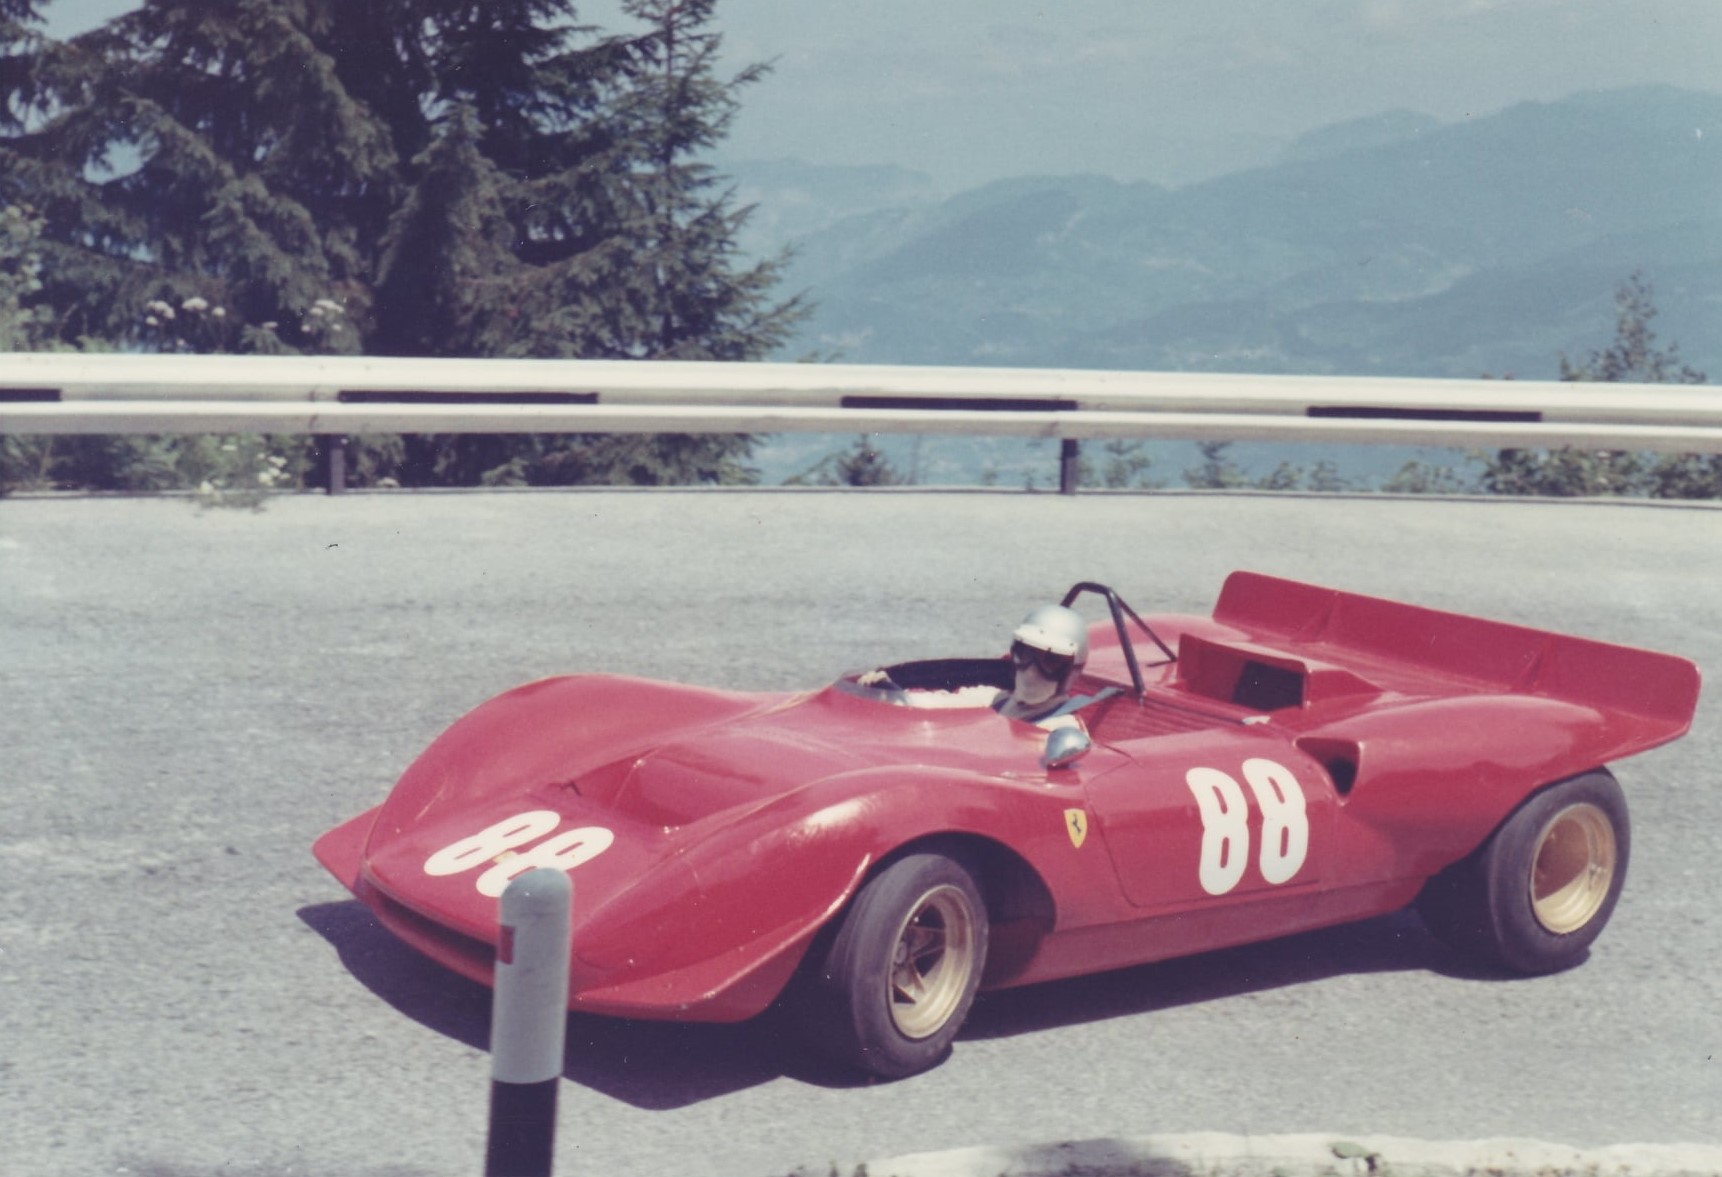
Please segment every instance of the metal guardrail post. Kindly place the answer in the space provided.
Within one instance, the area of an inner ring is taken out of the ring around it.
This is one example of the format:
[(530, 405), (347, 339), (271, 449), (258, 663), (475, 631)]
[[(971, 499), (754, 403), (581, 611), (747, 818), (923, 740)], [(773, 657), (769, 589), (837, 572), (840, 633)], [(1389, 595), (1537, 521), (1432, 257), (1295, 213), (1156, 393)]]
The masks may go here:
[(1080, 485), (1080, 442), (1075, 439), (1067, 438), (1062, 440), (1060, 459), (1060, 493), (1066, 495), (1076, 495)]
[(541, 866), (511, 881), (500, 898), (500, 940), (495, 971), (491, 1034), (492, 1080), (485, 1177), (552, 1177), (558, 1089), (562, 1077), (569, 991), (572, 885), (566, 871)]
[(348, 450), (348, 438), (344, 435), (317, 435), (318, 449), (323, 459), (325, 491), (332, 496), (344, 493), (346, 486), (346, 473)]

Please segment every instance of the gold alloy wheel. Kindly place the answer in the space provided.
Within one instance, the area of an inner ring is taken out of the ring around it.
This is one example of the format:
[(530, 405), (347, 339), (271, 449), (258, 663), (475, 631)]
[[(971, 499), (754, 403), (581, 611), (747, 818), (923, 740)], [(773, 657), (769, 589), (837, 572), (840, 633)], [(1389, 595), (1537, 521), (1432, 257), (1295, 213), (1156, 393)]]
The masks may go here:
[(1605, 903), (1618, 867), (1618, 848), (1613, 825), (1600, 806), (1580, 801), (1557, 812), (1543, 828), (1536, 841), (1531, 878), (1532, 909), (1539, 925), (1558, 936), (1575, 932), (1587, 925)]
[(966, 895), (955, 886), (941, 885), (923, 895), (904, 922), (896, 939), (891, 970), (890, 1014), (897, 1029), (909, 1039), (927, 1039), (944, 1027), (963, 999), (976, 962), (976, 917)]

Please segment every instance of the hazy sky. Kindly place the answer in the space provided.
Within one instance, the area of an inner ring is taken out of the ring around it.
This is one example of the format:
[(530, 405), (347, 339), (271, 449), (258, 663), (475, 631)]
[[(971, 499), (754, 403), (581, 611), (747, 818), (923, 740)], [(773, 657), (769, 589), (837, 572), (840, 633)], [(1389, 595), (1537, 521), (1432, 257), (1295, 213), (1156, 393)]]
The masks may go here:
[[(1401, 107), (1451, 121), (1584, 90), (1660, 82), (1698, 89), (1722, 89), (1722, 0), (1063, 0), (719, 0), (717, 20), (734, 63), (775, 60), (777, 70), (749, 93), (725, 154), (735, 158), (800, 158), (813, 163), (899, 165), (930, 173), (947, 191), (1010, 174), (1094, 172), (1129, 180), (1179, 178), (1231, 157), (1240, 146), (1283, 140), (1320, 125)], [(134, 0), (52, 0), (44, 9), (57, 29), (86, 25), (136, 5)], [(620, 31), (617, 0), (581, 5), (581, 19)]]

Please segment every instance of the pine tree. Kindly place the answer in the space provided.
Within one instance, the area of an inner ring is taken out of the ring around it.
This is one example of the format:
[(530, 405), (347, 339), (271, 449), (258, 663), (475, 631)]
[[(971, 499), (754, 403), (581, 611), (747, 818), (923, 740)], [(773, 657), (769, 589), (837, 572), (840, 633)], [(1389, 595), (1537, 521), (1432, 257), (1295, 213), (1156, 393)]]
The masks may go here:
[[(41, 287), (38, 245), (41, 224), (30, 209), (14, 205), (0, 206), (0, 351), (22, 351), (38, 349), (50, 325), (41, 308), (28, 307), (25, 302)], [(0, 495), (22, 487), (38, 486), (47, 480), (52, 461), (52, 446), (48, 439), (30, 436), (0, 435)]]
[[(1647, 493), (1654, 497), (1689, 498), (1722, 497), (1722, 460), (1714, 455), (1669, 455), (1659, 458), (1627, 451), (1588, 451), (1564, 447), (1552, 450), (1504, 449), (1486, 459), (1480, 485), (1490, 493), (1566, 497)], [(1563, 354), (1559, 360), (1560, 380), (1568, 382), (1658, 383), (1704, 383), (1705, 375), (1680, 361), (1677, 346), (1658, 346), (1651, 322), (1657, 315), (1653, 290), (1641, 273), (1635, 272), (1617, 286), (1615, 293), (1616, 327), (1614, 339), (1607, 348), (1592, 351), (1583, 363), (1574, 364)]]
[(33, 0), (0, 0), (0, 95), (6, 96), (6, 101), (0, 103), (0, 130), (15, 132), (23, 126), (23, 116), (29, 104), (29, 96), (34, 88), (33, 65), (35, 57), (42, 49), (41, 39), (35, 29), (41, 22), (40, 4)]
[(8, 204), (0, 208), (0, 351), (31, 351), (42, 347), (51, 331), (51, 319), (46, 307), (32, 304), (34, 295), (42, 289), (41, 221), (30, 207)]
[(626, 0), (623, 9), (650, 29), (635, 43), (640, 57), (639, 78), (619, 106), (619, 138), (630, 146), (632, 168), (630, 241), (638, 248), (624, 270), (631, 281), (626, 302), (636, 316), (618, 352), (657, 358), (713, 360), (756, 360), (786, 339), (800, 315), (799, 301), (771, 307), (766, 298), (778, 274), (774, 265), (758, 265), (739, 271), (734, 239), (747, 212), (734, 210), (713, 171), (699, 156), (725, 136), (738, 109), (737, 90), (760, 79), (764, 67), (752, 67), (727, 83), (714, 76), (714, 62), (722, 39), (709, 29), (715, 0)]
[(1560, 358), (1560, 377), (1561, 381), (1641, 383), (1705, 383), (1705, 375), (1680, 361), (1677, 346), (1658, 347), (1651, 322), (1657, 315), (1652, 288), (1640, 272), (1635, 272), (1617, 286), (1615, 294), (1616, 334), (1609, 348), (1593, 351), (1584, 363), (1575, 365), (1563, 354)]
[[(119, 346), (200, 350), (360, 352), (385, 355), (761, 359), (786, 339), (802, 307), (771, 301), (778, 266), (741, 264), (732, 241), (743, 216), (697, 156), (721, 138), (753, 69), (726, 83), (713, 78), (712, 3), (639, 2), (628, 9), (648, 26), (634, 36), (606, 36), (576, 23), (572, 0), (155, 0), (63, 45), (38, 36), (30, 0), (0, 0), (0, 203), (29, 201), (44, 217), (44, 303), (64, 338), (91, 337)], [(745, 477), (750, 438), (686, 440), (429, 437), (375, 449), (360, 465), (408, 481), (544, 480), (656, 481)], [(208, 309), (196, 322), (160, 313), (190, 305)]]
[(1185, 483), (1195, 489), (1237, 489), (1248, 485), (1249, 481), (1244, 471), (1228, 453), (1231, 442), (1204, 441), (1196, 444), (1203, 458), (1199, 466), (1184, 470)]
[(846, 487), (869, 487), (909, 485), (914, 479), (898, 469), (894, 463), (874, 445), (872, 435), (859, 434), (849, 449), (828, 453), (808, 468), (786, 480), (786, 485)]

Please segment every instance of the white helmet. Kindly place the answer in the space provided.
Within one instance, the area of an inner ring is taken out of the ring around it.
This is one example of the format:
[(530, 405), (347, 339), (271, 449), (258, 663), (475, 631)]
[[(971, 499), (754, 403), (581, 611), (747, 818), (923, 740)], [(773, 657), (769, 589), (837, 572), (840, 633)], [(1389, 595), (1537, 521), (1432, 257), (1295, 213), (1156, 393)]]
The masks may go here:
[(1048, 677), (1064, 684), (1085, 665), (1089, 650), (1087, 625), (1078, 613), (1068, 607), (1046, 604), (1031, 611), (1013, 633), (1012, 657), (1021, 663), (1035, 657), (1035, 652), (1048, 656), (1037, 660)]

